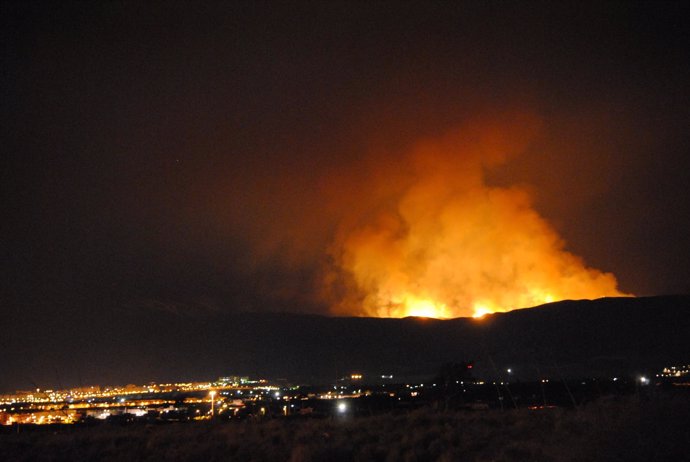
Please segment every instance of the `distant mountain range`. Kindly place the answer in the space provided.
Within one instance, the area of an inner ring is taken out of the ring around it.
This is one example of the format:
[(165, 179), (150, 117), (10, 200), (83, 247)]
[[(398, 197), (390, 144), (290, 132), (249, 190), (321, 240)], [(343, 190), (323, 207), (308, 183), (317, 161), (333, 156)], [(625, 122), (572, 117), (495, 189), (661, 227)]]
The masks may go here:
[(99, 383), (119, 384), (192, 379), (210, 379), (224, 375), (245, 375), (287, 379), (294, 382), (324, 383), (356, 371), (370, 377), (391, 374), (398, 377), (431, 376), (446, 362), (475, 361), (475, 375), (482, 377), (506, 377), (509, 367), (514, 378), (526, 380), (541, 377), (602, 377), (653, 373), (668, 365), (690, 363), (690, 296), (659, 296), (555, 302), (537, 307), (490, 315), (481, 319), (461, 318), (446, 320), (418, 318), (392, 319), (341, 317), (279, 313), (234, 313), (152, 309), (102, 310), (89, 319), (62, 318), (53, 329), (42, 329), (42, 341), (29, 350), (28, 365), (13, 360), (6, 372), (26, 374), (19, 379), (52, 387)]

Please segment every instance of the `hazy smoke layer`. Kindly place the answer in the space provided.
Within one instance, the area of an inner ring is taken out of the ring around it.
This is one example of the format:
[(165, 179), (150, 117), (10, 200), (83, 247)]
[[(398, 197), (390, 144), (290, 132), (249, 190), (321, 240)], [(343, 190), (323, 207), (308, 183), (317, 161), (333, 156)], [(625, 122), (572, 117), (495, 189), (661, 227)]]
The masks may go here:
[[(441, 138), (420, 143), (407, 154), (392, 161), (368, 161), (353, 174), (359, 176), (358, 189), (350, 194), (350, 212), (342, 221), (330, 250), (333, 266), (325, 281), (326, 291), (336, 313), (394, 316), (418, 315), (449, 317), (466, 316), (535, 305), (562, 299), (592, 298), (620, 295), (614, 275), (587, 267), (581, 258), (565, 250), (565, 244), (550, 224), (533, 209), (529, 193), (522, 187), (498, 187), (487, 184), (485, 174), (487, 170), (507, 161), (524, 150), (540, 127), (537, 119), (521, 113), (472, 121)], [(341, 184), (352, 183), (352, 178), (341, 178)]]

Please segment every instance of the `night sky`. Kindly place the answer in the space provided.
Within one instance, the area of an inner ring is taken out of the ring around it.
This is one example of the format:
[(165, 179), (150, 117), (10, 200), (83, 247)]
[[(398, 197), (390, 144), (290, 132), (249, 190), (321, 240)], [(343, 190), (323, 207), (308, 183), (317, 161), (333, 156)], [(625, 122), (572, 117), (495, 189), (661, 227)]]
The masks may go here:
[(459, 128), (481, 124), (534, 127), (515, 155), (486, 168), (485, 185), (499, 187), (519, 186), (531, 196), (531, 206), (563, 240), (565, 248), (592, 267), (615, 275), (620, 292), (639, 295), (690, 293), (690, 9), (685, 2), (365, 2), (226, 2), (138, 2), (21, 2), (0, 3), (1, 70), (0, 77), (0, 186), (2, 190), (0, 343), (8, 368), (0, 389), (27, 382), (17, 364), (32, 361), (26, 342), (60, 350), (38, 333), (64, 327), (115, 309), (146, 310), (153, 306), (204, 311), (276, 311), (332, 313), (333, 289), (326, 297), (323, 288), (344, 223), (366, 223), (371, 210), (384, 208), (388, 196), (379, 192), (405, 175), (409, 152), (422, 140), (436, 140)]

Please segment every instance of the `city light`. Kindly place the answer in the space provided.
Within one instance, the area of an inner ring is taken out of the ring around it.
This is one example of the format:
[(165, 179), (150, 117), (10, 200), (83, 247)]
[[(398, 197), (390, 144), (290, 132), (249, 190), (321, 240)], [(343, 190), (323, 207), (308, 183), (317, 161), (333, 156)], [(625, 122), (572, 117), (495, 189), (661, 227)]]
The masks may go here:
[[(26, 390), (0, 396), (0, 425), (23, 424), (41, 425), (74, 423), (92, 419), (108, 421), (122, 419), (129, 421), (135, 418), (165, 420), (204, 420), (220, 418), (247, 418), (264, 416), (318, 414), (346, 416), (353, 413), (352, 401), (368, 396), (385, 397), (405, 405), (429, 402), (440, 388), (449, 388), (451, 381), (444, 384), (432, 381), (409, 384), (388, 382), (375, 385), (365, 383), (362, 373), (352, 373), (335, 383), (309, 389), (261, 380), (222, 380), (206, 382), (152, 383), (142, 385), (81, 387), (64, 390)], [(646, 387), (654, 383), (677, 387), (690, 387), (690, 367), (686, 365), (670, 365), (659, 370), (655, 376), (635, 375), (629, 380), (622, 376), (609, 377), (610, 383), (616, 383), (618, 387)], [(505, 385), (509, 382), (466, 378), (462, 380), (452, 379), (453, 392), (462, 393), (466, 400), (486, 384)], [(544, 385), (551, 383), (549, 378), (539, 378), (531, 386), (540, 386), (543, 394)], [(590, 388), (591, 380), (578, 380), (578, 386)], [(389, 379), (393, 375), (377, 373), (370, 377)], [(509, 375), (514, 374), (515, 368), (510, 367), (502, 369)]]
[(215, 397), (217, 393), (216, 390), (212, 390), (209, 393), (210, 398), (211, 396), (211, 418), (212, 416), (213, 418), (215, 409), (214, 408), (215, 401)]

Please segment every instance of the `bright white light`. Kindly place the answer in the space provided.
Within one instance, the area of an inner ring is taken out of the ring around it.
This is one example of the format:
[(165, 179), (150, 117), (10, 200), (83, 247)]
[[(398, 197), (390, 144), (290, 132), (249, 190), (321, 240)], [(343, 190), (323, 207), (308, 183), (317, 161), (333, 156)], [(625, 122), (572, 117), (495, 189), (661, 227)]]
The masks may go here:
[(512, 373), (512, 369), (510, 368), (508, 368), (507, 371), (508, 374), (511, 374)]
[(344, 402), (339, 402), (337, 406), (338, 412), (341, 413), (345, 413), (347, 410), (347, 404)]
[(472, 316), (473, 318), (478, 319), (483, 318), (485, 315), (490, 314), (494, 311), (487, 306), (480, 303), (478, 303), (474, 305), (474, 312)]
[(639, 379), (640, 383), (643, 385), (647, 385), (649, 383), (649, 379), (647, 377), (643, 376), (642, 375)]

